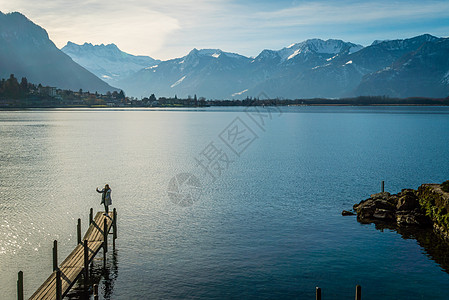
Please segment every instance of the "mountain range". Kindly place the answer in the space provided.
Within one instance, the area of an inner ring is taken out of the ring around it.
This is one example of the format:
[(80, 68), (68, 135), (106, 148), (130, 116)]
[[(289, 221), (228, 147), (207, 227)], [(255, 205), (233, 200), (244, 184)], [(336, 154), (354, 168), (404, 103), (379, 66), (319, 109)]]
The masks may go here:
[(17, 12), (13, 13), (4, 14), (0, 11), (0, 78), (9, 78), (10, 74), (14, 74), (16, 78), (27, 77), (29, 82), (78, 91), (80, 89), (87, 91), (104, 93), (117, 90), (106, 83), (80, 65), (74, 62), (71, 58), (56, 47), (49, 37), (46, 31), (41, 27), (33, 23), (23, 15)]
[(7, 78), (12, 72), (17, 77), (26, 76), (29, 81), (66, 89), (104, 92), (116, 90), (113, 86), (124, 90), (128, 96), (147, 97), (153, 93), (157, 96), (182, 97), (197, 95), (212, 99), (240, 99), (248, 97), (312, 98), (320, 97), (331, 98), (350, 97), (367, 95), (374, 96), (380, 95), (395, 97), (447, 97), (449, 93), (449, 39), (426, 34), (406, 39), (375, 41), (367, 47), (335, 39), (324, 40), (312, 39), (290, 45), (279, 50), (264, 50), (255, 57), (249, 57), (216, 49), (193, 49), (183, 57), (162, 61), (146, 56), (136, 56), (123, 52), (115, 45), (94, 45), (87, 43), (80, 45), (70, 42), (60, 50), (50, 40), (46, 31), (19, 13), (0, 14), (0, 77)]
[(196, 94), (209, 98), (221, 99), (255, 97), (262, 95), (270, 97), (299, 98), (310, 98), (321, 97), (330, 98), (351, 97), (363, 95), (382, 95), (394, 97), (411, 97), (415, 96), (434, 97), (447, 97), (449, 93), (449, 39), (435, 37), (427, 34), (404, 40), (376, 41), (367, 47), (339, 40), (328, 40), (312, 39), (277, 50), (264, 50), (254, 59), (237, 54), (225, 52), (218, 49), (193, 50), (186, 56), (161, 62), (157, 65), (145, 68), (126, 78), (116, 84), (135, 96), (143, 96), (153, 93), (162, 96), (184, 96)]

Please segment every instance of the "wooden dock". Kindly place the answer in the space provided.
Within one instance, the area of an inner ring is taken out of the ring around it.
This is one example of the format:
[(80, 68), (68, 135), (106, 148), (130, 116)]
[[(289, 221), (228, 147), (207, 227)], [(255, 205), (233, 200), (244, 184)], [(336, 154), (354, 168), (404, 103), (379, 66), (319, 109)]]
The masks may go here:
[[(90, 224), (88, 229), (83, 238), (81, 240), (81, 226), (80, 219), (78, 219), (78, 244), (75, 248), (59, 266), (57, 262), (57, 243), (55, 240), (53, 251), (53, 272), (48, 278), (29, 299), (31, 300), (40, 299), (54, 299), (58, 300), (63, 298), (69, 291), (79, 277), (83, 274), (86, 283), (88, 280), (88, 269), (96, 254), (103, 248), (104, 260), (106, 260), (107, 244), (107, 238), (112, 227), (113, 229), (113, 242), (115, 246), (115, 239), (117, 236), (117, 229), (116, 222), (117, 216), (115, 208), (107, 217), (103, 212), (98, 212), (94, 219), (91, 208), (90, 217)], [(18, 299), (23, 300), (23, 273), (19, 271), (18, 290)]]

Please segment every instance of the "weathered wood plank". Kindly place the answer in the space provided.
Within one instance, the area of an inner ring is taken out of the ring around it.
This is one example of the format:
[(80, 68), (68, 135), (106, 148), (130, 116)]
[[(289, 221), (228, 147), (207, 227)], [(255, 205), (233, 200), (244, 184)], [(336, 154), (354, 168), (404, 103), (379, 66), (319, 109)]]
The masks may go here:
[[(75, 248), (64, 260), (59, 266), (61, 272), (62, 294), (63, 296), (67, 294), (75, 282), (80, 276), (84, 268), (84, 247), (79, 243)], [(111, 211), (107, 216), (103, 215), (103, 212), (98, 212), (89, 227), (84, 236), (83, 240), (88, 240), (88, 260), (90, 264), (103, 245), (104, 237), (103, 231), (104, 221), (106, 218), (107, 226), (107, 232), (109, 233), (113, 224), (113, 214)], [(30, 300), (39, 299), (56, 299), (56, 272), (53, 272), (31, 297), (29, 298)]]

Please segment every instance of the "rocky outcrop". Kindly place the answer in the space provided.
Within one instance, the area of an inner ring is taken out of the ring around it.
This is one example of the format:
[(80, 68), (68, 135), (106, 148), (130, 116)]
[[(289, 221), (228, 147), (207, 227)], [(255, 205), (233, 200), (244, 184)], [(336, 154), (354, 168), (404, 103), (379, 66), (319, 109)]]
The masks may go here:
[(358, 221), (364, 223), (369, 223), (377, 221), (392, 222), (400, 226), (411, 225), (426, 226), (430, 224), (430, 219), (426, 217), (425, 213), (420, 207), (418, 198), (415, 191), (410, 189), (403, 189), (400, 193), (392, 195), (388, 192), (384, 192), (371, 195), (371, 197), (356, 204), (353, 207), (357, 214)]
[(371, 197), (352, 206), (357, 215), (357, 220), (362, 223), (387, 223), (398, 227), (411, 226), (425, 227), (432, 226), (435, 232), (444, 238), (449, 241), (449, 192), (446, 192), (442, 189), (440, 184), (423, 184), (417, 190), (409, 189), (403, 189), (400, 193), (391, 195), (390, 193), (384, 192), (371, 195)]

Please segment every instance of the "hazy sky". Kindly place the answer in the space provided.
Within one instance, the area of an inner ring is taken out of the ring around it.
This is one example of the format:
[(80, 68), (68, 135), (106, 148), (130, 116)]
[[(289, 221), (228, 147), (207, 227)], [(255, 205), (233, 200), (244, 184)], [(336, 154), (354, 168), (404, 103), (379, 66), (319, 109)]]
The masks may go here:
[(161, 59), (166, 59), (183, 56), (193, 48), (216, 48), (249, 56), (255, 56), (264, 49), (278, 49), (309, 38), (334, 38), (357, 43), (367, 46), (375, 39), (391, 39), (411, 37), (425, 33), (446, 37), (449, 32), (449, 1), (387, 1), (383, 0), (369, 1), (323, 1), (249, 0), (245, 1), (217, 0), (82, 0), (75, 1), (63, 0), (41, 0), (37, 2), (29, 0), (0, 0), (0, 9), (4, 12), (20, 11), (35, 23), (45, 28), (56, 45), (61, 48), (69, 41), (80, 43), (89, 42), (95, 44), (115, 43), (122, 51), (137, 55), (147, 55)]

